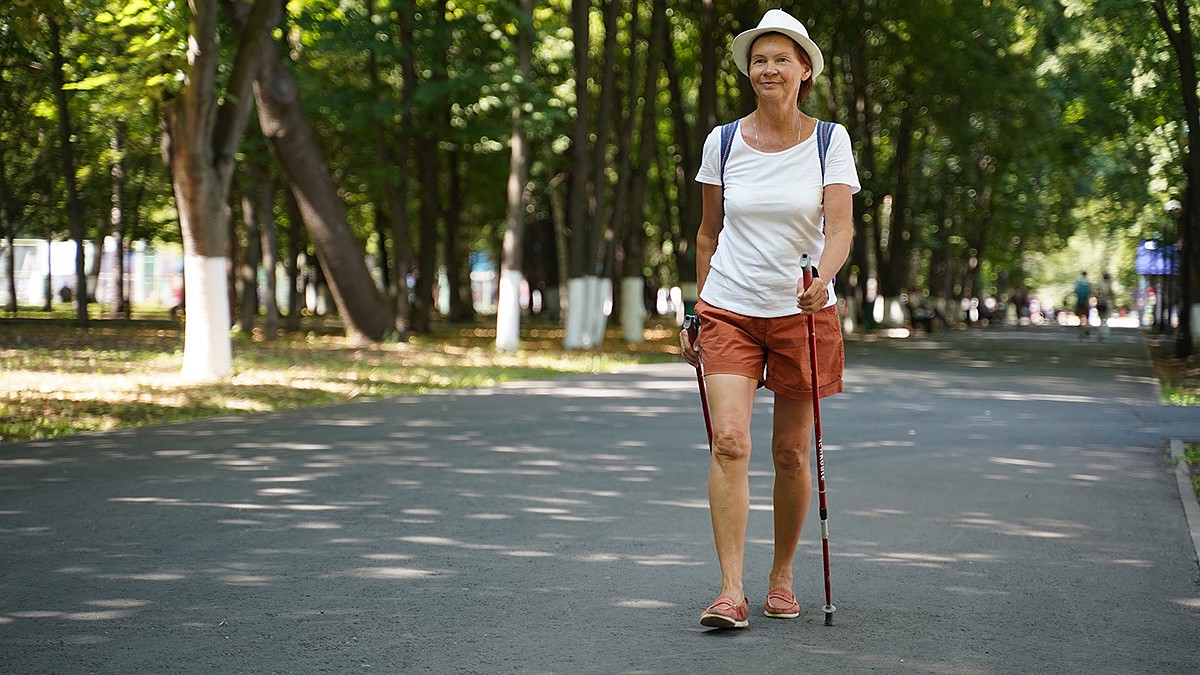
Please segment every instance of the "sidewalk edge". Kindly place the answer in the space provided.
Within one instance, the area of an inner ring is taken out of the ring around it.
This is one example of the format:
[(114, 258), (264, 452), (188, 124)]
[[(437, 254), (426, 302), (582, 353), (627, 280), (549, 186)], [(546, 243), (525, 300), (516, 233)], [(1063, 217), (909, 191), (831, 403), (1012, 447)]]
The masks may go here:
[(1179, 439), (1170, 439), (1170, 453), (1175, 462), (1174, 472), (1178, 483), (1179, 493), (1190, 533), (1193, 549), (1194, 559), (1200, 567), (1200, 503), (1194, 498), (1195, 492), (1192, 486), (1187, 467), (1187, 463), (1183, 461), (1183, 441)]

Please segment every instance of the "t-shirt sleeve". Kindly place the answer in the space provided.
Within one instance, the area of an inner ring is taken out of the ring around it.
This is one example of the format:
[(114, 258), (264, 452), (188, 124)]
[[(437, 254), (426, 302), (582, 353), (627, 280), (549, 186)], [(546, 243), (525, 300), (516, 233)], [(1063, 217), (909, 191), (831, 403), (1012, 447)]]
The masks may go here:
[(700, 167), (695, 179), (699, 183), (718, 185), (723, 185), (720, 169), (720, 125), (711, 130), (705, 141), (702, 152)]
[(848, 132), (844, 126), (836, 123), (827, 153), (825, 175), (824, 181), (825, 185), (836, 184), (846, 184), (852, 188), (852, 194), (860, 191), (861, 187), (854, 159), (852, 145)]

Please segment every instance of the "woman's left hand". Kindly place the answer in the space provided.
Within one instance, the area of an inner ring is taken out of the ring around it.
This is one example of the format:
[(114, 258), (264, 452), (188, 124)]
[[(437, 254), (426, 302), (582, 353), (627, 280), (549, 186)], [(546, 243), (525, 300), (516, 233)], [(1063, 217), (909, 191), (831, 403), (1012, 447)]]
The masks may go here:
[(798, 280), (797, 285), (797, 307), (806, 313), (814, 313), (825, 307), (829, 298), (827, 285), (818, 278), (814, 278), (812, 283), (806, 291), (804, 285), (803, 279)]

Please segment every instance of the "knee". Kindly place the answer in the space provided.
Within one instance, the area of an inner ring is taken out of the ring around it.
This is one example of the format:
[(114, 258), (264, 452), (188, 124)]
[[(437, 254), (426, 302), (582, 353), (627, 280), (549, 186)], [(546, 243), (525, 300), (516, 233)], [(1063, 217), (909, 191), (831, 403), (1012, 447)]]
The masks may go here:
[(778, 447), (773, 449), (773, 455), (776, 473), (792, 476), (800, 476), (809, 471), (809, 451), (807, 445), (795, 444), (785, 447)]
[(741, 433), (714, 430), (712, 451), (715, 459), (720, 463), (726, 465), (749, 462), (751, 444), (748, 436)]

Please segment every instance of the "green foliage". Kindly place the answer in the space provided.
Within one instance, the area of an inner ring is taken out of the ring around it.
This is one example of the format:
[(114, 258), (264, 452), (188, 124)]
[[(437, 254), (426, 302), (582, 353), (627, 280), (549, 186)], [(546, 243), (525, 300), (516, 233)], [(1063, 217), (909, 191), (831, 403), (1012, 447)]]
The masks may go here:
[[(1200, 496), (1200, 445), (1193, 443), (1189, 443), (1184, 445), (1184, 452), (1183, 459), (1190, 467), (1191, 482), (1194, 490), (1199, 498)], [(1183, 405), (1200, 405), (1200, 397), (1193, 397), (1193, 402)]]
[[(1082, 262), (1114, 273), (1125, 292), (1134, 286), (1129, 254), (1139, 238), (1165, 234), (1170, 227), (1160, 205), (1183, 185), (1180, 98), (1173, 59), (1144, 2), (1132, 0), (992, 0), (985, 2), (862, 0), (848, 13), (843, 3), (821, 0), (794, 9), (824, 50), (827, 71), (805, 111), (845, 123), (851, 131), (864, 188), (855, 205), (867, 250), (855, 250), (851, 264), (878, 278), (886, 294), (915, 283), (944, 292), (1003, 292), (1003, 284), (1025, 283), (1054, 301)], [(443, 214), (453, 211), (469, 249), (497, 248), (503, 221), (513, 107), (520, 106), (531, 146), (529, 221), (549, 232), (554, 213), (552, 194), (564, 198), (571, 162), (572, 137), (571, 118), (576, 113), (569, 0), (545, 0), (535, 5), (532, 77), (521, 79), (516, 62), (517, 11), (513, 2), (490, 0), (291, 0), (280, 35), (303, 93), (306, 110), (361, 241), (372, 241), (387, 178), (409, 184), (407, 214), (414, 221), (422, 199), (412, 163), (413, 137), (433, 138), (442, 170), (436, 190)], [(186, 64), (188, 3), (151, 0), (14, 0), (0, 6), (0, 146), (9, 226), (21, 237), (61, 234), (62, 197), (57, 167), (56, 115), (46, 68), (46, 17), (62, 19), (71, 104), (76, 121), (82, 195), (93, 237), (106, 227), (112, 165), (119, 155), (127, 164), (127, 201), (136, 204), (129, 226), (135, 237), (177, 239), (172, 189), (161, 161), (158, 133), (162, 102), (178, 94)], [(658, 87), (655, 156), (641, 158), (633, 145), (629, 164), (647, 168), (652, 187), (624, 219), (647, 231), (646, 271), (667, 284), (677, 280), (687, 183), (695, 176), (685, 157), (696, 154), (705, 134), (699, 109), (704, 3), (673, 3), (668, 14), (669, 43), (678, 83), (671, 83), (662, 64), (652, 64)], [(644, 76), (651, 0), (618, 2), (616, 60), (605, 64), (602, 4), (592, 8), (592, 95), (625, 115), (640, 110), (637, 82)], [(731, 35), (756, 23), (763, 3), (734, 3), (718, 12), (717, 112), (722, 121), (744, 114), (753, 106), (727, 53)], [(619, 145), (635, 141), (608, 130), (596, 130), (607, 188), (620, 180)], [(127, 128), (128, 145), (118, 153), (110, 143), (118, 124)], [(266, 153), (252, 132), (242, 150), (242, 158)], [(902, 225), (883, 205), (904, 196)], [(679, 112), (691, 137), (681, 137), (674, 113)], [(406, 60), (412, 59), (416, 77), (406, 81)], [(614, 75), (612, 90), (600, 90), (607, 73)], [(220, 39), (237, 40), (225, 22)]]
[[(1164, 398), (1169, 405), (1180, 406), (1200, 406), (1200, 395), (1190, 391), (1180, 390), (1169, 386), (1164, 388)], [(1197, 460), (1189, 460), (1196, 464)]]

